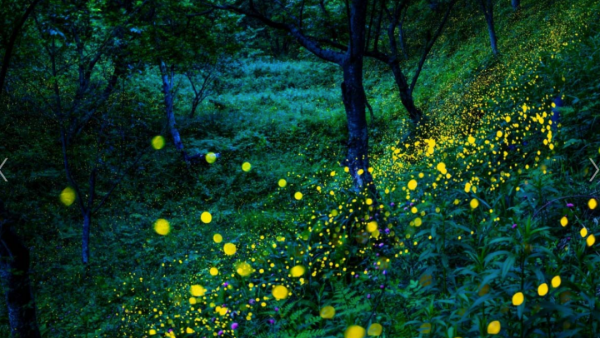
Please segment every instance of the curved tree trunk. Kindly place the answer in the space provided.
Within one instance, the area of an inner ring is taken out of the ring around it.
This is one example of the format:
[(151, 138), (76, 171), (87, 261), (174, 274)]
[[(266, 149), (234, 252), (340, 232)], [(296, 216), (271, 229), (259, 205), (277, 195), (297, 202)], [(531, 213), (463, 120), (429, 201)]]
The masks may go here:
[(3, 207), (0, 203), (0, 216), (3, 220), (0, 223), (0, 272), (4, 285), (9, 320), (12, 336), (18, 338), (37, 338), (41, 336), (37, 325), (36, 313), (36, 309), (29, 276), (30, 255), (28, 249), (20, 240), (11, 227), (13, 220), (3, 211)]
[(406, 79), (397, 61), (394, 61), (389, 64), (399, 91), (400, 98), (403, 105), (407, 111), (412, 122), (414, 126), (418, 125), (420, 123), (422, 116), (422, 111), (416, 107), (412, 94), (412, 92), (409, 87)]

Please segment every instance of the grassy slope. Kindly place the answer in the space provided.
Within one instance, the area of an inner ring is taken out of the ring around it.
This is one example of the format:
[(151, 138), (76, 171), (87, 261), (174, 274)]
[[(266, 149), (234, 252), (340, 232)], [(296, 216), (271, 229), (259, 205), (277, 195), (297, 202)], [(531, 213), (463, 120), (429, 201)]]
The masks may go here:
[[(262, 234), (286, 225), (295, 204), (280, 202), (297, 190), (306, 189), (325, 178), (313, 178), (319, 171), (336, 169), (336, 161), (343, 157), (344, 116), (339, 95), (339, 75), (335, 67), (311, 61), (293, 62), (254, 60), (244, 62), (237, 73), (226, 79), (229, 89), (216, 98), (230, 107), (224, 112), (212, 111), (209, 103), (200, 108), (204, 112), (194, 120), (181, 120), (181, 130), (188, 148), (223, 152), (223, 158), (209, 169), (188, 172), (178, 163), (176, 153), (169, 149), (153, 156), (147, 165), (147, 173), (124, 186), (120, 193), (100, 216), (94, 232), (93, 263), (86, 269), (78, 264), (78, 216), (75, 211), (61, 212), (44, 221), (59, 223), (58, 233), (48, 233), (61, 249), (54, 251), (40, 242), (35, 256), (38, 305), (45, 332), (50, 336), (78, 334), (93, 336), (100, 333), (137, 332), (147, 319), (130, 317), (123, 323), (118, 317), (131, 310), (147, 312), (156, 304), (177, 302), (177, 292), (165, 293), (186, 288), (192, 271), (218, 257), (217, 253), (203, 246), (216, 230), (230, 236), (242, 236), (244, 231)], [(482, 28), (458, 46), (450, 45), (449, 38), (441, 38), (442, 48), (436, 51), (421, 77), (416, 94), (419, 104), (434, 116), (449, 117), (451, 121), (441, 120), (440, 126), (453, 124), (470, 111), (469, 103), (490, 101), (496, 92), (489, 89), (494, 82), (507, 76), (511, 67), (495, 64), (490, 58), (484, 29), (482, 20), (475, 16)], [(565, 26), (543, 20), (552, 16), (542, 5), (533, 5), (515, 17), (506, 9), (499, 12), (499, 35), (504, 64), (508, 65), (523, 56), (533, 58), (539, 51), (533, 42), (550, 36), (555, 46), (566, 37)], [(383, 149), (392, 142), (403, 122), (403, 114), (389, 74), (372, 63), (366, 73), (368, 93), (377, 117), (371, 128), (374, 152), (383, 155)], [(169, 218), (175, 230), (168, 238), (156, 238), (150, 226), (157, 217)], [(203, 210), (210, 210), (215, 218), (211, 225), (201, 225), (198, 220)], [(147, 94), (156, 97), (154, 114), (160, 116), (160, 92), (148, 85)], [(290, 189), (282, 193), (276, 186), (277, 179), (287, 177)], [(243, 161), (250, 161), (254, 167), (250, 175), (241, 173), (240, 166)], [(535, 36), (528, 36), (528, 32), (538, 30), (540, 21), (546, 24)], [(441, 128), (440, 135), (454, 134), (454, 129)], [(49, 204), (55, 202), (53, 193), (42, 198)], [(140, 80), (158, 83), (154, 77), (148, 75)], [(142, 287), (138, 278), (154, 279)], [(56, 212), (56, 206), (44, 206), (47, 210)], [(181, 111), (187, 111), (187, 106), (180, 104)], [(513, 43), (517, 36), (522, 44)]]

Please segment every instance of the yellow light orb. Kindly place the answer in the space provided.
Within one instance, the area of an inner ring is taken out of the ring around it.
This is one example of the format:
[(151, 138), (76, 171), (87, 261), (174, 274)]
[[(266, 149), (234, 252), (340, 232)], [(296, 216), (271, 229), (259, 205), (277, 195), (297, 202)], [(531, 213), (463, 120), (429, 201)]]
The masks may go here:
[(287, 181), (284, 179), (280, 179), (278, 182), (279, 187), (283, 188), (287, 185)]
[(522, 304), (524, 300), (524, 295), (522, 292), (518, 292), (514, 294), (512, 298), (512, 303), (514, 306), (518, 306)]
[(224, 250), (225, 254), (230, 256), (235, 254), (237, 250), (235, 244), (231, 243), (226, 243), (224, 246)]
[(549, 289), (547, 283), (542, 283), (544, 284), (539, 285), (538, 290), (538, 295), (541, 296), (545, 296), (548, 292)]
[(278, 285), (273, 289), (272, 293), (276, 300), (281, 300), (287, 298), (289, 293), (287, 287), (286, 287), (282, 285)]
[(376, 221), (372, 221), (367, 224), (367, 231), (371, 233), (377, 230), (378, 226), (377, 222)]
[(219, 272), (217, 268), (213, 267), (209, 270), (210, 275), (214, 276), (218, 275)]
[(215, 162), (217, 158), (216, 154), (212, 152), (210, 152), (206, 154), (205, 157), (206, 162), (207, 162), (211, 164)]
[(73, 204), (76, 198), (75, 190), (70, 187), (66, 187), (61, 193), (59, 197), (60, 200), (64, 205), (69, 206)]
[(364, 338), (366, 334), (366, 330), (362, 327), (358, 325), (352, 325), (347, 328), (344, 334), (344, 338)]
[(470, 207), (473, 209), (477, 208), (479, 205), (479, 201), (477, 199), (473, 198), (470, 203)]
[(154, 227), (154, 229), (157, 234), (165, 236), (165, 235), (169, 234), (170, 230), (170, 224), (167, 220), (163, 219), (159, 219), (155, 222)]
[(249, 172), (251, 169), (251, 164), (248, 162), (244, 162), (242, 165), (242, 170), (245, 172)]
[(190, 293), (195, 297), (200, 297), (205, 295), (206, 291), (202, 286), (198, 285), (192, 285), (190, 288)]
[(240, 276), (245, 277), (249, 276), (253, 271), (253, 270), (249, 263), (243, 262), (236, 264), (236, 271)]
[(163, 136), (158, 135), (153, 138), (151, 142), (152, 146), (155, 150), (158, 150), (162, 149), (165, 145), (165, 140)]
[(499, 321), (493, 321), (489, 323), (487, 329), (488, 334), (493, 335), (495, 335), (499, 333), (501, 329), (501, 325)]
[(294, 196), (296, 200), (301, 200), (303, 198), (303, 194), (300, 192), (296, 192)]
[(597, 203), (596, 199), (593, 198), (588, 201), (588, 207), (592, 210), (593, 210), (597, 207)]
[(222, 235), (217, 233), (218, 234), (213, 235), (213, 241), (218, 244), (222, 242), (223, 238)]
[(564, 227), (566, 227), (568, 223), (568, 220), (566, 216), (563, 216), (560, 221), (560, 224)]
[(551, 279), (551, 284), (553, 288), (558, 288), (561, 284), (561, 277), (557, 275), (558, 276), (553, 277), (552, 281)]
[(335, 315), (335, 308), (331, 306), (324, 306), (320, 311), (320, 316), (325, 319), (332, 319)]
[(212, 220), (212, 216), (208, 211), (204, 211), (201, 215), (201, 221), (206, 224), (210, 223)]
[(415, 190), (417, 186), (418, 185), (416, 180), (412, 179), (413, 180), (410, 180), (408, 184), (408, 188), (411, 190)]
[(303, 276), (306, 270), (303, 265), (297, 265), (293, 267), (290, 272), (291, 272), (292, 277), (297, 278)]
[(588, 231), (587, 228), (583, 227), (580, 231), (580, 235), (583, 239), (584, 238), (588, 235)]
[(368, 330), (368, 335), (371, 336), (380, 336), (382, 332), (383, 329), (381, 324), (377, 323), (372, 323), (374, 324), (371, 324)]
[(589, 235), (586, 241), (587, 246), (590, 247), (594, 245), (595, 243), (595, 236), (596, 235), (592, 234), (590, 235)]

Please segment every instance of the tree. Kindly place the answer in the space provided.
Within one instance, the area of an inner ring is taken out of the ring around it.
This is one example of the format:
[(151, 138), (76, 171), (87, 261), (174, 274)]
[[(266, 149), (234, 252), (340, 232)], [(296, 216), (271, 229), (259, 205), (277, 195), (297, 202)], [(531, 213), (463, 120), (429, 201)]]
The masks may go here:
[(18, 218), (4, 209), (4, 204), (0, 200), (0, 275), (2, 278), (6, 295), (6, 301), (8, 309), (8, 317), (12, 336), (22, 338), (36, 338), (41, 336), (37, 325), (36, 308), (31, 285), (31, 280), (29, 276), (30, 256), (29, 249), (23, 244), (18, 236), (13, 229), (13, 225), (18, 222)]
[[(310, 30), (315, 27), (315, 22), (324, 22), (326, 29), (334, 35), (338, 31), (337, 26), (341, 22), (336, 22), (331, 9), (322, 1), (303, 1), (291, 3), (286, 3), (266, 1), (242, 1), (235, 4), (226, 4), (214, 5), (215, 8), (226, 10), (245, 15), (258, 20), (269, 27), (287, 32), (304, 48), (322, 60), (340, 65), (343, 75), (343, 81), (341, 85), (342, 100), (345, 108), (348, 133), (347, 152), (345, 163), (353, 180), (354, 187), (358, 190), (368, 188), (374, 193), (375, 189), (369, 169), (368, 142), (369, 138), (366, 120), (366, 97), (363, 84), (363, 69), (365, 52), (366, 32), (366, 25), (369, 9), (367, 0), (353, 0), (340, 4), (334, 4), (336, 10), (343, 13), (346, 44), (345, 50), (339, 51), (323, 47), (323, 39), (312, 35)], [(313, 23), (310, 28), (304, 25), (309, 19), (304, 17), (306, 11), (311, 11)]]
[[(497, 38), (495, 30), (494, 17), (494, 0), (476, 0), (479, 2), (480, 8), (485, 18), (487, 24), (490, 41), (491, 49), (492, 47), (493, 54), (497, 56), (499, 53), (497, 45)], [(513, 5), (514, 7), (514, 0)]]
[(23, 15), (18, 19), (14, 26), (10, 35), (7, 43), (4, 49), (4, 54), (2, 60), (2, 65), (0, 69), (0, 95), (1, 97), (5, 89), (5, 81), (7, 76), (10, 63), (17, 40), (22, 30), (25, 23), (29, 17), (34, 11), (36, 7), (42, 0), (33, 0), (28, 6), (25, 11)]
[[(113, 114), (108, 103), (118, 87), (118, 81), (124, 78), (132, 64), (128, 57), (126, 45), (128, 38), (124, 26), (137, 14), (145, 2), (136, 7), (130, 6), (112, 8), (108, 5), (101, 17), (94, 4), (74, 2), (52, 3), (43, 14), (35, 17), (37, 30), (48, 57), (48, 72), (51, 76), (50, 81), (45, 78), (39, 79), (42, 88), (51, 88), (51, 92), (40, 91), (46, 110), (52, 113), (48, 118), (57, 125), (62, 153), (62, 160), (66, 178), (83, 219), (82, 230), (82, 262), (88, 264), (90, 255), (90, 236), (93, 217), (107, 201), (123, 179), (140, 161), (145, 152), (137, 150), (138, 156), (131, 159), (125, 154), (136, 151), (131, 149), (137, 146), (136, 138), (132, 131), (124, 132), (123, 125), (130, 127), (132, 122), (123, 120), (124, 116)], [(80, 138), (95, 140), (92, 146), (77, 153)], [(75, 167), (72, 162), (75, 151), (79, 162)], [(86, 179), (88, 183), (86, 192), (82, 183)], [(122, 152), (117, 155), (115, 150), (120, 148)], [(104, 195), (99, 195), (103, 189)], [(123, 10), (126, 15), (122, 18)]]
[[(382, 0), (374, 3), (373, 7), (377, 10), (377, 3), (380, 7), (376, 25), (369, 27), (370, 37), (367, 41), (367, 51), (366, 55), (374, 58), (388, 65), (394, 77), (402, 104), (406, 109), (414, 126), (419, 125), (424, 113), (415, 105), (413, 94), (416, 85), (425, 63), (434, 45), (442, 33), (457, 0), (449, 1), (445, 12), (437, 22), (426, 22), (422, 25), (425, 31), (420, 58), (413, 76), (409, 83), (401, 65), (402, 57), (401, 53), (405, 54), (404, 58), (408, 58), (406, 35), (403, 29), (406, 16), (411, 4), (414, 5), (418, 2), (407, 0), (389, 1)], [(382, 33), (382, 25), (387, 21), (387, 50), (380, 49), (379, 40)], [(431, 9), (434, 14), (438, 12), (441, 5), (437, 3)], [(396, 36), (396, 29), (398, 29), (398, 36)], [(397, 42), (400, 41), (400, 49)]]
[[(228, 33), (233, 25), (228, 25), (228, 18), (223, 18), (213, 15), (215, 11), (211, 9), (204, 11), (197, 11), (198, 8), (188, 3), (174, 3), (166, 1), (154, 2), (142, 19), (137, 22), (144, 42), (144, 55), (140, 55), (141, 60), (149, 64), (154, 64), (159, 71), (164, 101), (165, 113), (170, 134), (176, 148), (180, 153), (187, 164), (202, 163), (206, 165), (205, 154), (198, 153), (191, 155), (186, 152), (181, 135), (177, 127), (175, 107), (175, 85), (178, 75), (185, 75), (191, 83), (193, 95), (189, 117), (193, 116), (198, 106), (206, 96), (208, 86), (212, 80), (212, 75), (220, 54), (230, 50), (233, 46)], [(199, 89), (195, 84), (197, 74), (203, 74), (204, 80)], [(198, 34), (199, 31), (210, 32), (206, 34)], [(183, 16), (187, 20), (180, 20)]]

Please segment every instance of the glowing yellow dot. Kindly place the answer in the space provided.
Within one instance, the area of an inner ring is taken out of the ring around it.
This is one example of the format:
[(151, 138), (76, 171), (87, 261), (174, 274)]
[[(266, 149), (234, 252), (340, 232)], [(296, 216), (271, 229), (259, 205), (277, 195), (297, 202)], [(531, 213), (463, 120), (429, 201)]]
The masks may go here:
[(201, 214), (201, 221), (206, 224), (210, 223), (212, 220), (212, 215), (208, 212), (206, 211)]
[(164, 137), (159, 135), (154, 137), (151, 142), (152, 146), (155, 150), (159, 150), (163, 148), (165, 144), (165, 140)]
[(226, 243), (224, 246), (224, 250), (225, 254), (230, 256), (235, 254), (237, 250), (235, 244), (231, 243)]
[(300, 192), (296, 192), (294, 196), (296, 200), (301, 200), (303, 198), (303, 194)]
[(334, 307), (330, 306), (324, 306), (320, 311), (320, 316), (325, 319), (332, 319), (335, 315), (335, 311)]
[(149, 329), (149, 335), (156, 335), (157, 331), (155, 329), (151, 329), (150, 331)]
[(169, 234), (170, 230), (170, 225), (168, 221), (164, 219), (159, 219), (155, 222), (154, 227), (154, 229), (156, 233), (163, 236)]
[(553, 288), (558, 288), (561, 284), (561, 277), (557, 275), (558, 276), (553, 277), (552, 281), (551, 279), (551, 284)]
[(245, 172), (249, 172), (251, 169), (251, 164), (248, 162), (244, 162), (242, 165), (242, 170)]
[(210, 275), (215, 276), (219, 274), (217, 273), (219, 273), (217, 268), (213, 267), (209, 270)]
[(566, 216), (563, 216), (560, 221), (560, 224), (564, 227), (566, 227), (568, 223), (568, 220)]
[(287, 181), (284, 179), (280, 179), (278, 182), (279, 187), (283, 188), (287, 185)]
[(219, 243), (221, 243), (223, 239), (222, 235), (217, 233), (218, 234), (213, 235), (213, 241), (218, 244)]
[(410, 180), (408, 184), (408, 188), (411, 190), (415, 190), (417, 186), (417, 181), (413, 179), (411, 180)]
[(66, 187), (61, 193), (60, 196), (60, 200), (64, 205), (69, 206), (73, 204), (76, 198), (75, 190), (70, 187)]
[(499, 333), (501, 329), (501, 325), (499, 321), (493, 321), (489, 323), (487, 329), (488, 334), (493, 335), (495, 335)]
[(372, 221), (367, 224), (367, 231), (371, 233), (377, 230), (378, 226), (377, 222), (376, 221)]
[(587, 236), (588, 232), (588, 230), (584, 227), (580, 230), (580, 234), (582, 238), (585, 238)]
[(476, 198), (472, 199), (470, 203), (470, 207), (473, 209), (477, 208), (479, 206), (479, 202)]
[(589, 235), (586, 241), (588, 247), (590, 247), (594, 245), (595, 243), (595, 236), (596, 235), (592, 234), (590, 235)]
[(202, 286), (198, 285), (192, 285), (190, 288), (190, 293), (195, 297), (200, 297), (205, 295), (206, 291)]
[(542, 283), (544, 284), (539, 285), (538, 290), (538, 295), (541, 296), (545, 296), (548, 292), (549, 289), (547, 284), (546, 283)]
[(287, 288), (286, 287), (282, 285), (278, 285), (273, 289), (272, 293), (275, 298), (275, 299), (280, 300), (287, 298), (289, 293)]
[(588, 201), (588, 207), (592, 210), (593, 210), (597, 207), (597, 203), (596, 199), (593, 198)]
[(364, 338), (366, 334), (366, 332), (364, 328), (358, 325), (353, 325), (349, 327), (348, 327), (345, 332), (344, 334), (344, 338)]
[(514, 294), (512, 298), (512, 303), (514, 306), (518, 306), (522, 304), (524, 300), (524, 295), (522, 292), (518, 292)]
[(371, 324), (368, 330), (368, 335), (371, 336), (380, 336), (382, 332), (383, 329), (381, 324), (377, 323), (372, 323), (374, 324)]
[(422, 219), (419, 217), (418, 217), (414, 220), (414, 224), (416, 227), (420, 227), (422, 224)]
[(206, 162), (207, 162), (211, 164), (215, 162), (217, 158), (216, 154), (212, 152), (210, 152), (206, 154), (205, 157)]
[(302, 265), (295, 265), (291, 270), (291, 276), (297, 278), (303, 276), (306, 270)]
[(186, 333), (189, 334), (193, 334), (195, 331), (191, 328), (187, 327), (186, 329)]

